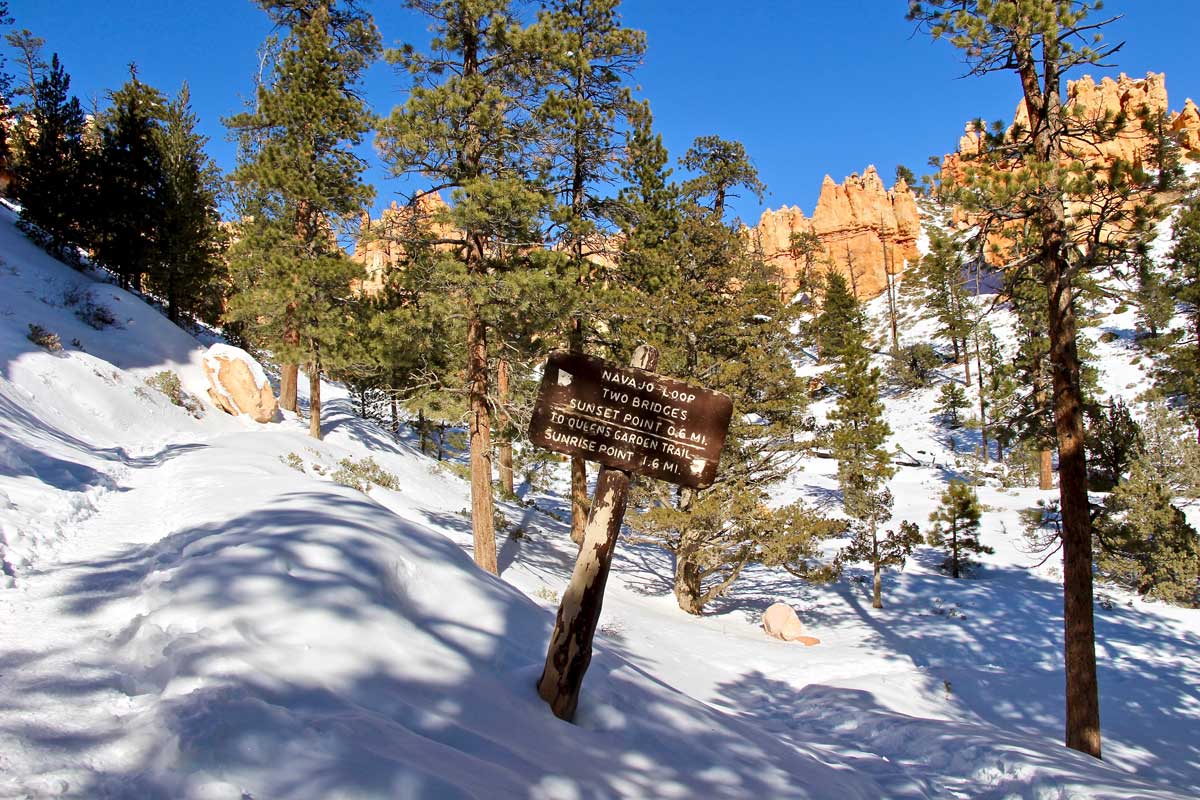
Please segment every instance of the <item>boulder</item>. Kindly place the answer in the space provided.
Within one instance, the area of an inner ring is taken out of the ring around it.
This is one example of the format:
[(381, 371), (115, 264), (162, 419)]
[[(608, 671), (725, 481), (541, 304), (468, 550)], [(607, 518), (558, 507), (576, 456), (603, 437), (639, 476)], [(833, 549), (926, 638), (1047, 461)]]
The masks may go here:
[(766, 633), (775, 638), (791, 642), (799, 642), (807, 646), (811, 646), (819, 643), (819, 639), (804, 635), (802, 625), (796, 613), (792, 607), (782, 602), (777, 602), (768, 608), (763, 614), (762, 625)]
[(247, 414), (256, 422), (264, 423), (274, 421), (278, 415), (278, 405), (264, 370), (256, 360), (242, 349), (223, 344), (213, 344), (204, 356), (203, 365), (210, 384), (208, 394), (215, 404), (227, 413), (234, 415)]

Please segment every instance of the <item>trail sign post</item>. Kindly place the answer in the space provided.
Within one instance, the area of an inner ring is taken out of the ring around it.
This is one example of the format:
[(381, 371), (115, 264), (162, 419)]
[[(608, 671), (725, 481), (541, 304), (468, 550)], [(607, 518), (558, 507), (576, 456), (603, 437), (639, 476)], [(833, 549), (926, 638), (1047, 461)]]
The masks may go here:
[(578, 559), (560, 605), (537, 691), (559, 719), (573, 720), (584, 675), (590, 663), (593, 641), (615, 545), (623, 522), (631, 473), (643, 474), (696, 489), (712, 484), (732, 413), (732, 400), (727, 396), (655, 374), (658, 350), (644, 345), (635, 352), (630, 368), (579, 354), (556, 353), (549, 356), (528, 433), (533, 444), (602, 463)]

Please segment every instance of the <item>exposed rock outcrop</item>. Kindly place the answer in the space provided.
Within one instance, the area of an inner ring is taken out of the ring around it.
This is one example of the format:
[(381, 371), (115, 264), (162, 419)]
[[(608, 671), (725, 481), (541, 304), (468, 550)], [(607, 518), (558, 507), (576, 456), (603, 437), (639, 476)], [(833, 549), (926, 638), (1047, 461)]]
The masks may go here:
[(364, 211), (360, 223), (360, 234), (350, 258), (364, 265), (367, 275), (363, 281), (354, 283), (353, 290), (369, 295), (376, 294), (382, 289), (388, 273), (403, 264), (406, 254), (404, 242), (419, 238), (449, 238), (454, 232), (452, 225), (438, 218), (449, 208), (438, 192), (418, 196), (412, 205), (399, 206), (394, 200), (381, 214), (379, 219), (374, 220)]
[[(1110, 166), (1118, 159), (1153, 169), (1154, 135), (1144, 127), (1144, 122), (1162, 118), (1168, 129), (1176, 134), (1185, 151), (1200, 152), (1200, 111), (1189, 98), (1179, 113), (1170, 113), (1164, 73), (1148, 73), (1144, 78), (1134, 79), (1122, 73), (1115, 79), (1106, 76), (1097, 83), (1089, 74), (1068, 83), (1065, 102), (1070, 118), (1082, 123), (1109, 120), (1125, 120), (1112, 137), (1095, 137), (1090, 141), (1080, 138), (1074, 139), (1074, 157), (1096, 167)], [(974, 123), (968, 123), (957, 152), (943, 158), (942, 181), (955, 181), (963, 176), (966, 162), (980, 151), (982, 139)], [(1012, 125), (1007, 132), (1010, 137), (1017, 131), (1027, 132), (1029, 128), (1028, 110), (1023, 100), (1017, 104)]]
[(791, 239), (793, 233), (812, 232), (820, 239), (822, 250), (815, 266), (820, 273), (832, 267), (847, 276), (859, 297), (872, 297), (886, 288), (888, 271), (897, 276), (919, 258), (917, 242), (920, 232), (920, 217), (914, 195), (902, 180), (890, 191), (886, 190), (874, 166), (869, 166), (862, 176), (850, 175), (840, 185), (826, 175), (812, 219), (807, 218), (799, 208), (789, 207), (764, 212), (752, 234), (755, 243), (769, 261), (781, 268), (787, 292), (795, 291), (806, 265), (803, 258), (792, 252)]
[(260, 364), (244, 350), (224, 344), (213, 344), (203, 357), (203, 366), (210, 385), (208, 393), (213, 402), (224, 411), (232, 415), (247, 414), (256, 422), (263, 423), (274, 421), (278, 415), (278, 405), (270, 385)]

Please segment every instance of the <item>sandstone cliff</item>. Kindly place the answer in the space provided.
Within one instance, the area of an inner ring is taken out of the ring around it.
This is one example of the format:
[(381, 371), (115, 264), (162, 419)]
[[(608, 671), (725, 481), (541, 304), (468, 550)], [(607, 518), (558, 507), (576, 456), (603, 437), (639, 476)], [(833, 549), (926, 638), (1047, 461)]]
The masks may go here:
[(886, 287), (888, 270), (897, 275), (919, 258), (917, 242), (920, 232), (920, 218), (914, 196), (907, 185), (900, 181), (891, 191), (886, 190), (875, 168), (871, 166), (861, 175), (850, 175), (840, 185), (826, 175), (812, 219), (807, 218), (799, 208), (789, 207), (764, 212), (758, 224), (750, 233), (754, 243), (768, 260), (779, 267), (784, 277), (786, 292), (794, 291), (804, 268), (801, 258), (792, 252), (790, 244), (792, 233), (813, 232), (820, 239), (822, 250), (817, 259), (817, 269), (822, 272), (831, 266), (851, 279), (858, 296), (869, 297), (879, 294)]
[[(1108, 166), (1118, 159), (1154, 169), (1153, 156), (1154, 138), (1143, 126), (1143, 120), (1161, 117), (1177, 136), (1186, 154), (1190, 151), (1191, 157), (1200, 157), (1200, 111), (1189, 98), (1181, 112), (1170, 113), (1164, 73), (1148, 73), (1145, 78), (1134, 79), (1121, 72), (1118, 78), (1104, 77), (1098, 83), (1089, 75), (1068, 83), (1065, 103), (1073, 118), (1084, 122), (1123, 118), (1125, 122), (1112, 138), (1078, 143), (1075, 155), (1093, 166)], [(965, 161), (979, 152), (982, 138), (973, 123), (968, 123), (957, 152), (947, 155), (942, 162), (942, 179), (952, 181), (962, 176)], [(1028, 130), (1028, 113), (1023, 99), (1016, 107), (1013, 124), (1008, 130), (1010, 137), (1015, 129)]]
[(436, 238), (453, 234), (453, 227), (437, 218), (449, 207), (437, 192), (418, 197), (413, 205), (400, 206), (394, 201), (381, 214), (379, 219), (373, 221), (367, 212), (363, 212), (360, 224), (360, 234), (350, 258), (364, 265), (367, 275), (366, 279), (353, 285), (354, 291), (370, 295), (378, 293), (382, 289), (388, 273), (403, 264), (406, 256), (403, 242), (419, 236)]

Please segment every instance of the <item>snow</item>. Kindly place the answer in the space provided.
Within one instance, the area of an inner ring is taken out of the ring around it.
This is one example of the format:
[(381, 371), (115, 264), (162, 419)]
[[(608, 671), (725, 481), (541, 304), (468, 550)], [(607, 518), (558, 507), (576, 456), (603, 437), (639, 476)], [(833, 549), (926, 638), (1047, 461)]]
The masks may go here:
[[(555, 719), (533, 689), (575, 553), (566, 535), (562, 495), (536, 494), (501, 506), (510, 526), (499, 538), (500, 579), (473, 565), (466, 482), (353, 414), (344, 389), (324, 385), (327, 438), (316, 443), (293, 413), (271, 426), (225, 416), (205, 400), (204, 346), (128, 293), (53, 261), (27, 242), (0, 210), (0, 581), (0, 797), (177, 798), (835, 798), (1175, 798), (1200, 795), (1200, 755), (1193, 742), (1200, 716), (1199, 612), (1146, 603), (1105, 586), (1097, 620), (1105, 762), (1063, 749), (1061, 577), (1023, 549), (1018, 512), (1047, 493), (983, 486), (984, 541), (996, 548), (973, 579), (953, 581), (936, 570), (937, 554), (923, 547), (903, 572), (885, 574), (883, 610), (872, 609), (862, 567), (828, 587), (756, 566), (702, 618), (680, 613), (671, 595), (671, 563), (661, 550), (621, 541), (575, 726)], [(897, 516), (924, 524), (958, 459), (932, 419), (935, 389), (887, 399), (895, 441), (927, 466), (901, 468), (892, 484)], [(813, 458), (780, 490), (779, 501), (801, 497), (837, 513), (836, 463)], [(808, 647), (771, 640), (757, 627), (762, 611), (780, 599), (793, 607), (821, 645)], [(398, 490), (357, 491), (330, 480), (339, 461), (369, 457), (397, 477)], [(208, 412), (197, 420), (143, 383), (159, 370), (174, 370)], [(61, 300), (72, 287), (113, 310), (118, 324), (95, 331)], [(1119, 338), (1104, 357), (1116, 383), (1144, 380)], [(29, 322), (60, 334), (65, 350), (50, 354), (27, 339)]]

